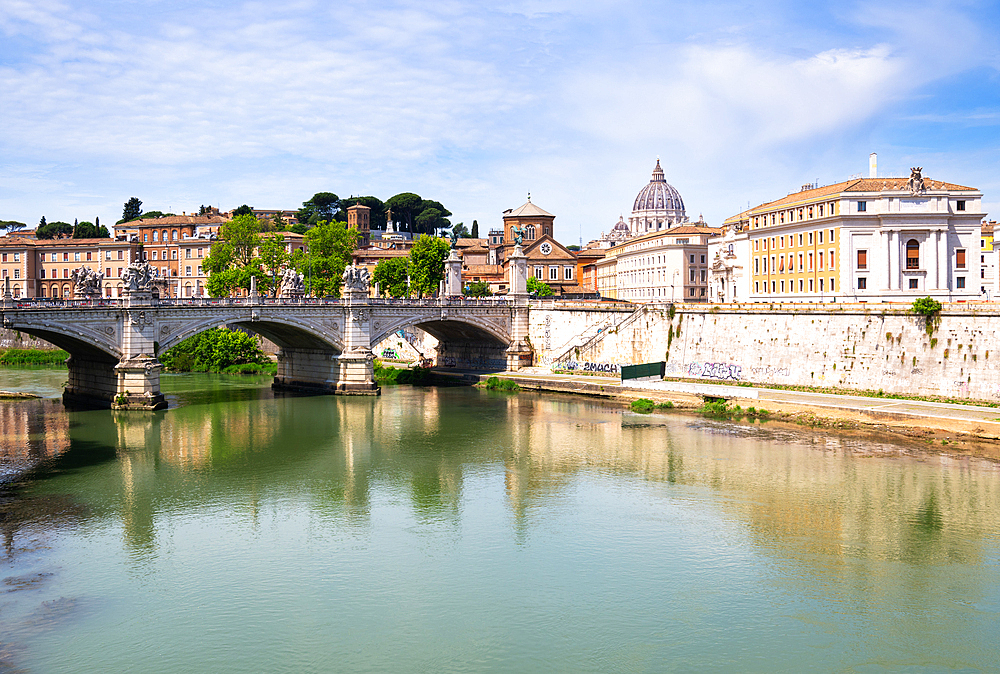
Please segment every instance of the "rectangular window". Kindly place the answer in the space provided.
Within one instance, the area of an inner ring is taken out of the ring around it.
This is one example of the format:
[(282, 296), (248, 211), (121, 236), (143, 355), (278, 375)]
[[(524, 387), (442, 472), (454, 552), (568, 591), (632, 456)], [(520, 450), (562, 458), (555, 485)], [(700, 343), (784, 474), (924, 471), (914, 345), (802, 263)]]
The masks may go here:
[(779, 245), (782, 250), (785, 246), (785, 236), (781, 236), (779, 239)]
[(818, 206), (818, 213), (819, 217), (823, 217), (824, 215), (824, 207), (822, 204)]
[(754, 273), (756, 274), (760, 274), (760, 258), (755, 256), (754, 261)]
[(69, 260), (69, 256), (68, 252), (64, 252), (63, 255), (63, 260), (64, 262), (68, 262)]
[(109, 266), (109, 268), (106, 268), (105, 276), (108, 278), (111, 278), (112, 276), (112, 270)]
[(804, 291), (804, 283), (803, 279), (799, 279), (798, 284), (798, 289), (800, 293)]
[(704, 254), (700, 256), (700, 260), (701, 264), (705, 264), (706, 262), (706, 257)]
[(40, 271), (40, 277), (41, 279), (45, 279), (46, 277), (44, 268), (41, 268)]
[(694, 269), (690, 269), (689, 272), (689, 282), (694, 283), (696, 279), (696, 270)]
[(776, 281), (771, 281), (771, 292), (772, 294), (776, 292)]
[(835, 290), (835, 279), (830, 277), (829, 282), (829, 289), (831, 293), (836, 291)]
[(867, 270), (867, 250), (857, 250), (857, 270)]
[(760, 291), (759, 286), (759, 282), (755, 282), (755, 293), (758, 294), (759, 294)]
[(537, 266), (535, 267), (534, 268), (534, 277), (539, 280), (543, 280), (543, 269), (541, 266)]
[(92, 252), (88, 251), (86, 254), (86, 259), (87, 261), (91, 261), (92, 259)]
[(865, 290), (866, 288), (866, 278), (864, 277), (859, 277), (857, 280), (857, 288), (860, 290)]
[(69, 278), (69, 270), (68, 268), (64, 268), (63, 271), (63, 278)]
[(867, 204), (866, 201), (858, 201), (857, 204), (857, 208), (858, 212), (866, 212), (867, 208)]
[(909, 281), (908, 286), (909, 284), (909, 289), (914, 290), (920, 289), (919, 288), (919, 280), (915, 278), (910, 278)]
[(814, 257), (813, 253), (810, 252), (808, 255), (808, 271), (813, 271), (814, 267)]
[(956, 204), (956, 207), (957, 211), (965, 211), (966, 209), (966, 202), (963, 200), (958, 200)]
[[(16, 268), (12, 271), (14, 271), (14, 279), (19, 279), (20, 277), (20, 268)], [(962, 279), (963, 285), (960, 287), (964, 287), (964, 279)]]
[(549, 280), (558, 280), (558, 267), (550, 266), (549, 269)]
[(202, 258), (203, 256), (203, 248), (198, 248), (197, 251), (197, 256), (198, 258)]
[(798, 234), (798, 245), (801, 246), (803, 245), (803, 234), (799, 233), (801, 234)]
[(690, 288), (689, 295), (692, 297), (696, 296), (695, 295), (696, 289), (694, 288)]
[(185, 269), (185, 274), (186, 276), (190, 276), (192, 275), (191, 270), (192, 272), (192, 267), (190, 266), (186, 266)]
[(818, 264), (818, 269), (823, 271), (824, 267), (824, 252), (820, 251), (817, 258)]
[(785, 291), (785, 282), (783, 279), (780, 283), (780, 289), (783, 294)]
[(818, 235), (818, 243), (823, 245), (824, 241), (824, 232), (821, 230), (819, 230)]
[(200, 264), (197, 268), (197, 273), (199, 276), (203, 275), (203, 272), (202, 267)]
[(158, 251), (154, 250), (151, 253), (151, 258), (152, 260), (156, 260), (157, 259)]
[(835, 230), (831, 229), (829, 231), (829, 243), (834, 243), (834, 234)]
[(192, 250), (191, 248), (187, 248), (186, 250), (185, 248), (185, 257), (188, 259), (192, 258)]
[(14, 253), (13, 256), (13, 261), (16, 262), (20, 262), (20, 253)]
[[(966, 281), (965, 277), (956, 277), (956, 287), (959, 289), (964, 289), (966, 286)], [(18, 270), (15, 270), (15, 278), (17, 273)]]
[(80, 261), (80, 254), (79, 252), (75, 252), (74, 255), (74, 261)]
[(798, 257), (798, 269), (800, 272), (804, 270), (803, 254), (799, 252)]
[(956, 249), (956, 267), (959, 269), (966, 269), (966, 249)]
[(772, 255), (770, 260), (771, 264), (771, 271), (772, 273), (776, 273), (777, 269), (776, 264), (776, 256)]
[(564, 269), (564, 280), (573, 280), (573, 267), (567, 265)]
[(3, 253), (2, 256), (2, 262), (8, 262), (8, 255), (7, 253)]
[(829, 252), (829, 269), (832, 270), (835, 268), (835, 260), (834, 249), (830, 249)]
[(695, 255), (693, 254), (692, 253), (689, 257), (690, 264), (695, 264)]
[(819, 279), (819, 289), (821, 293), (824, 292), (824, 279)]
[(119, 278), (121, 278), (123, 269), (122, 267), (118, 267), (117, 270), (116, 276)]
[(703, 268), (700, 272), (700, 279), (701, 283), (706, 283), (707, 281), (707, 271)]
[(815, 284), (814, 279), (809, 279), (809, 292), (814, 292)]

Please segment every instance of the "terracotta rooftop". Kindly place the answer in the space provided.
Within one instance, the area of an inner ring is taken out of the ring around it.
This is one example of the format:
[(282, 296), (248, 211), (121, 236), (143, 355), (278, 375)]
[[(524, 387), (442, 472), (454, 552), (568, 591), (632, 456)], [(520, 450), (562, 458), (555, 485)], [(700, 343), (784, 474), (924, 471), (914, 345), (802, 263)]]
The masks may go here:
[(191, 215), (187, 216), (183, 215), (181, 216), (168, 216), (164, 217), (135, 220), (115, 225), (120, 228), (139, 227), (158, 227), (162, 225), (205, 224), (221, 224), (229, 221), (221, 215), (205, 215), (199, 216)]
[(464, 271), (470, 274), (483, 275), (503, 275), (503, 267), (499, 265), (468, 265)]
[[(726, 220), (726, 222), (776, 208), (786, 205), (809, 201), (823, 197), (848, 192), (864, 192), (905, 191), (908, 187), (909, 178), (856, 178), (850, 180), (793, 193), (772, 202), (767, 202)], [(925, 189), (936, 191), (941, 190), (958, 191), (977, 191), (975, 188), (924, 178)]]

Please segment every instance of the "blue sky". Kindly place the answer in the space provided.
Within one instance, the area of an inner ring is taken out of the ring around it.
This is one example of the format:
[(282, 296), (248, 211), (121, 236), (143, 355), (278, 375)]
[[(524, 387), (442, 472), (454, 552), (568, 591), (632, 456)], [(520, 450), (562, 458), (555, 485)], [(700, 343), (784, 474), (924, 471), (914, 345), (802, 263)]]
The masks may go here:
[(830, 183), (867, 170), (869, 152), (878, 152), (881, 175), (908, 175), (910, 165), (922, 165), (926, 176), (978, 187), (993, 218), (1000, 216), (1000, 11), (993, 3), (775, 2), (613, 2), (601, 0), (519, 0), (490, 6), (459, 0), (428, 2), (245, 2), (0, 0), (0, 220), (117, 220), (128, 197), (138, 196), (147, 210), (192, 211), (201, 205), (295, 208), (317, 191), (386, 197), (408, 190), (442, 202), (454, 212), (453, 222), (478, 220), (482, 231), (500, 224), (501, 211), (522, 204), (529, 190), (536, 204), (557, 215), (556, 237), (566, 243), (592, 239), (628, 212), (659, 156), (668, 180), (682, 193), (690, 216), (716, 224), (750, 204), (778, 198), (808, 182)]

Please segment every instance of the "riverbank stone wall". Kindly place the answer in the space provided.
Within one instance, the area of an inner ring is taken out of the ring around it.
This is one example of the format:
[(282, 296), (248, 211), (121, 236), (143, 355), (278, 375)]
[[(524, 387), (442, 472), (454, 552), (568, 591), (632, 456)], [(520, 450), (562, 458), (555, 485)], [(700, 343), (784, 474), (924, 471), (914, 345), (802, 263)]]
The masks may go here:
[[(860, 305), (757, 305), (712, 307), (645, 305), (638, 315), (605, 332), (575, 357), (576, 363), (624, 365), (666, 360), (666, 376), (736, 383), (798, 385), (982, 400), (1000, 402), (1000, 306), (949, 305), (931, 319), (911, 313), (907, 304), (891, 308)], [(545, 345), (544, 326), (549, 328), (548, 341), (554, 344), (553, 326), (568, 324), (576, 309), (532, 311), (532, 345)], [(555, 353), (536, 350), (538, 365), (551, 363)]]

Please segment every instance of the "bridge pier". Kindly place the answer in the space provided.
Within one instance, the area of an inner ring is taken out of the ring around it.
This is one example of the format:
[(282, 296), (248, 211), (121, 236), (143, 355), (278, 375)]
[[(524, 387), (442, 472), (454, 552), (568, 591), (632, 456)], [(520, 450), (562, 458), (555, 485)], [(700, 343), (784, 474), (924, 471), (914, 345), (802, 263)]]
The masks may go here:
[(68, 379), (63, 395), (64, 404), (71, 407), (90, 407), (107, 408), (111, 406), (117, 389), (117, 374), (115, 370), (116, 363), (112, 361), (92, 360), (72, 354), (66, 361), (68, 369)]
[(379, 389), (374, 379), (373, 357), (371, 353), (357, 352), (339, 354), (332, 351), (313, 349), (282, 347), (278, 354), (278, 368), (271, 388), (282, 390), (349, 395), (379, 395)]

